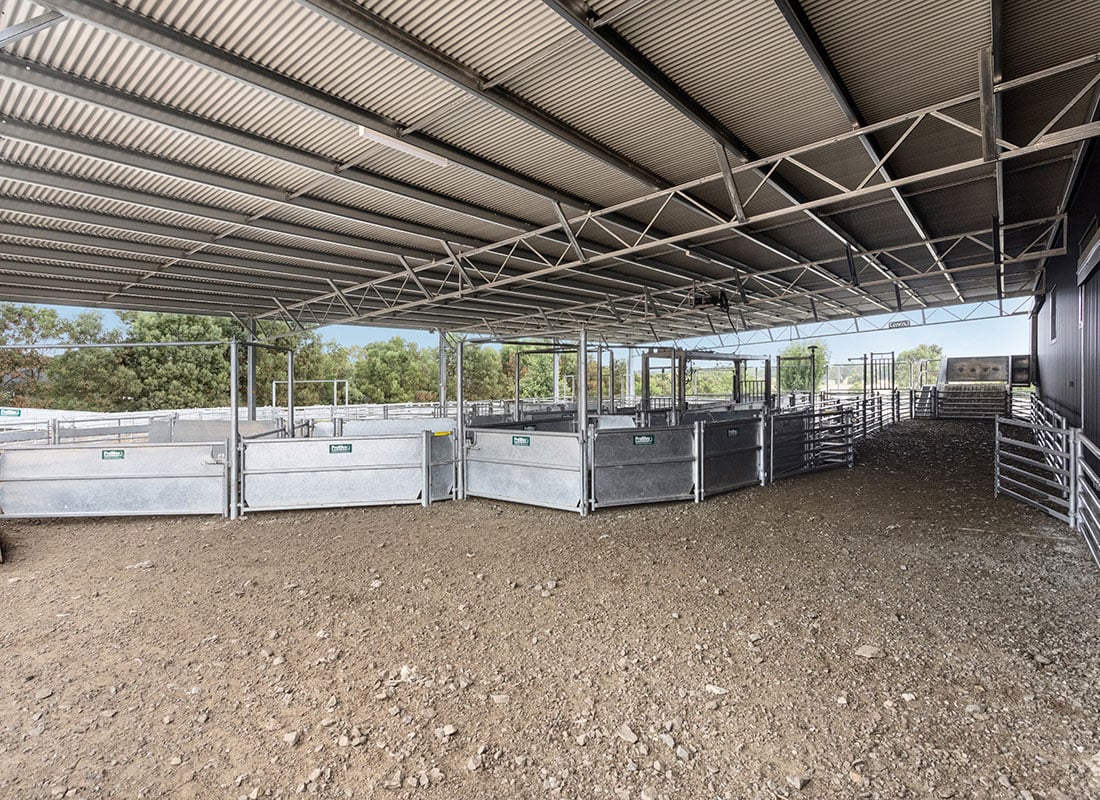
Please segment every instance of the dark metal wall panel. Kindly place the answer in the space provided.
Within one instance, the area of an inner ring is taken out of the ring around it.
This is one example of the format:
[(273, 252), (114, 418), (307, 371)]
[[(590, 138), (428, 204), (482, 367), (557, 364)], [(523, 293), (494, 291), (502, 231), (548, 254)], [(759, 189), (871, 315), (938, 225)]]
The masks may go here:
[[(1066, 416), (1073, 425), (1080, 425), (1083, 405), (1088, 428), (1095, 434), (1100, 415), (1100, 300), (1100, 285), (1095, 272), (1082, 289), (1077, 286), (1077, 270), (1082, 240), (1095, 218), (1100, 215), (1100, 149), (1092, 147), (1070, 204), (1069, 210), (1066, 254), (1049, 260), (1046, 270), (1046, 293), (1042, 307), (1035, 320), (1037, 327), (1038, 377), (1043, 400)], [(1052, 339), (1051, 316), (1054, 311), (1056, 336)]]

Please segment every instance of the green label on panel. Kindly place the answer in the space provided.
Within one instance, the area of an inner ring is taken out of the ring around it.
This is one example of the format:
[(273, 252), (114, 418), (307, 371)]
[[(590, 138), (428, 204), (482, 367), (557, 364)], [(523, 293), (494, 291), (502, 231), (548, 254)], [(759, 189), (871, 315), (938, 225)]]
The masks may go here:
[(344, 454), (352, 452), (353, 446), (351, 443), (342, 443), (338, 444), (329, 444), (329, 454)]
[(123, 460), (125, 457), (125, 450), (121, 449), (106, 449), (101, 451), (101, 460)]
[(513, 446), (530, 446), (530, 441), (531, 441), (529, 436), (512, 436), (512, 442)]
[(655, 435), (649, 434), (633, 435), (633, 445), (645, 445), (647, 446), (655, 444)]
[(17, 417), (21, 416), (23, 410), (14, 408), (0, 408), (0, 416), (9, 417)]

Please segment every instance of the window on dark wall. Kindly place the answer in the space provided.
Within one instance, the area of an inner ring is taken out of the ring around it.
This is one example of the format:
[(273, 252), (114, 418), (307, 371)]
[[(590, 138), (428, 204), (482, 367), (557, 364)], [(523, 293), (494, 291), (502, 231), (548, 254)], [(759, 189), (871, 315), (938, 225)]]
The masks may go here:
[(1050, 343), (1057, 341), (1057, 287), (1053, 286), (1049, 291), (1047, 299), (1047, 305), (1049, 309), (1050, 317)]

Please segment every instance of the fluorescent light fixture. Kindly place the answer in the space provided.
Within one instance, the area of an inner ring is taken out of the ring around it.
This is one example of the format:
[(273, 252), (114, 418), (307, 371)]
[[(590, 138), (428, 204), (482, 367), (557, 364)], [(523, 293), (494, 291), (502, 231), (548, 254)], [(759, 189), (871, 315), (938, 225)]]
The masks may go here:
[(451, 166), (451, 162), (445, 158), (386, 134), (372, 130), (360, 125), (357, 132), (362, 137), (400, 152), (420, 159), (441, 167)]

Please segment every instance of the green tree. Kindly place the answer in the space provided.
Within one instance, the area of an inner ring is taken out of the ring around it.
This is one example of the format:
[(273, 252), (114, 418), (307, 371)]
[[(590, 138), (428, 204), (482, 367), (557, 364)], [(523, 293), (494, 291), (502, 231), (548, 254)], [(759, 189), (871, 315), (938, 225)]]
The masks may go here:
[(372, 343), (364, 347), (352, 348), (350, 352), (352, 381), (356, 395), (371, 403), (428, 402), (436, 398), (438, 393), (437, 350), (430, 348), (424, 350), (398, 336), (385, 341)]
[[(22, 350), (0, 350), (0, 403), (28, 406), (41, 405), (47, 366), (51, 357), (47, 351), (32, 349)], [(0, 345), (35, 344), (67, 340), (70, 329), (66, 322), (55, 310), (28, 305), (0, 304)]]

